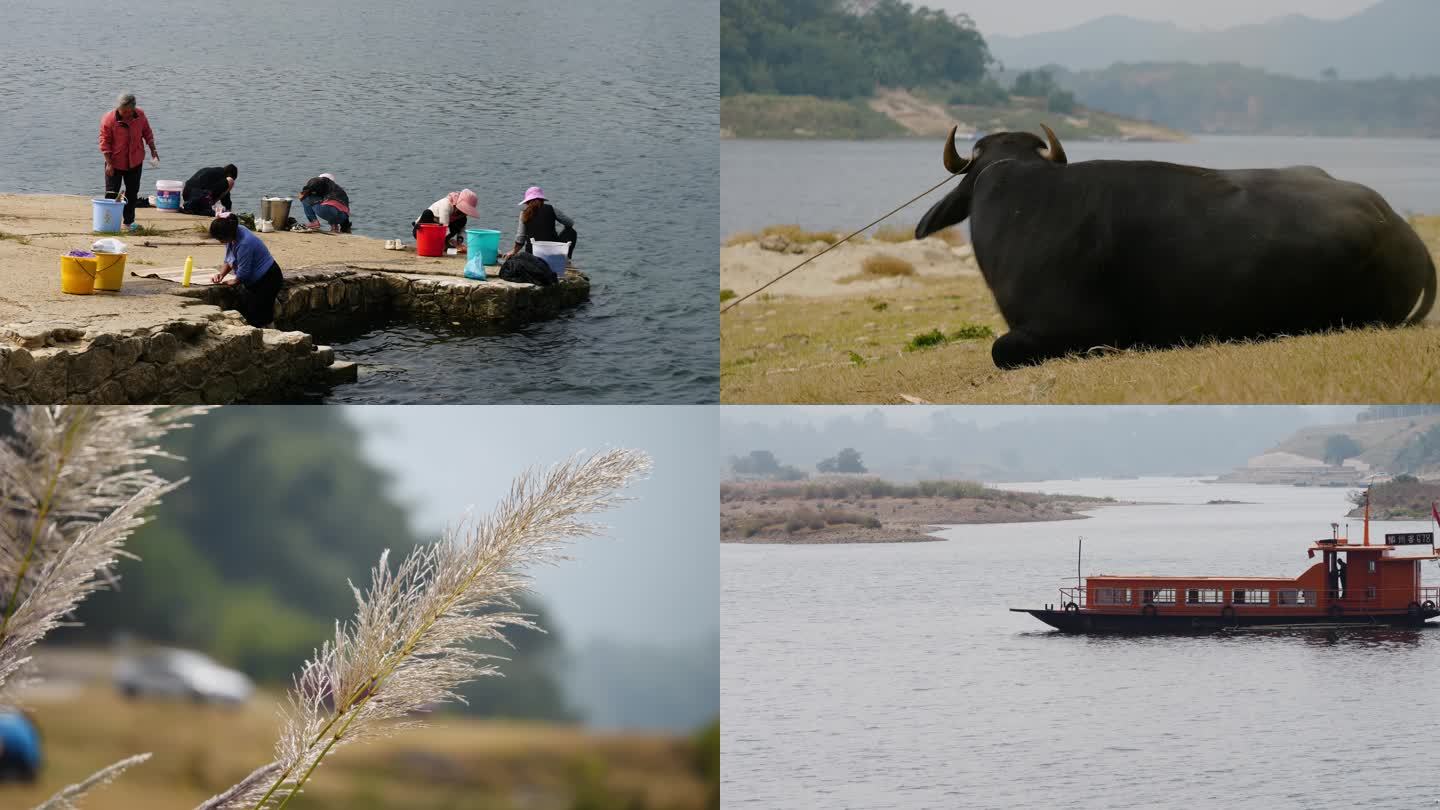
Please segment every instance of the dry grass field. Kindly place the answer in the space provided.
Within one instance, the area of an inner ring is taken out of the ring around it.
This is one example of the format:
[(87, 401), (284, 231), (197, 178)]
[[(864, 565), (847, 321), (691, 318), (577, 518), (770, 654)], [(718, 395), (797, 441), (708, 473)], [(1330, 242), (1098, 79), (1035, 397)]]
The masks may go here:
[[(297, 810), (477, 810), (527, 808), (542, 810), (628, 810), (639, 808), (700, 810), (711, 806), (711, 792), (695, 742), (682, 737), (632, 734), (594, 735), (569, 727), (476, 720), (448, 714), (434, 717), (432, 727), (402, 732), (378, 741), (341, 748), (325, 762), (304, 794), (289, 805)], [(100, 810), (188, 810), (270, 760), (277, 728), (276, 697), (262, 693), (245, 708), (235, 709), (157, 701), (126, 701), (107, 687), (89, 686), (29, 703), (42, 732), (46, 759), (41, 782), (32, 788), (0, 783), (0, 808), (34, 807), (63, 785), (78, 781), (99, 768), (135, 753), (154, 752), (154, 757), (89, 795), (83, 806)]]
[[(823, 292), (801, 291), (798, 277), (813, 271), (809, 265), (787, 280), (787, 293), (753, 298), (722, 315), (721, 398), (726, 403), (1218, 403), (1399, 403), (1440, 401), (1440, 310), (1421, 325), (1400, 329), (1363, 329), (1245, 343), (1215, 344), (1156, 351), (1123, 351), (1059, 359), (1015, 371), (1000, 371), (991, 362), (988, 330), (999, 336), (1007, 329), (981, 276), (961, 258), (939, 256), (940, 268), (917, 261), (918, 273), (888, 278), (889, 286), (870, 284), (858, 295), (837, 294), (847, 276), (864, 276), (863, 263), (876, 250), (894, 251), (905, 244), (872, 240), (869, 244), (844, 247), (814, 264)], [(727, 282), (727, 262), (736, 281), (748, 279), (746, 246), (722, 248), (722, 287), (743, 295), (751, 287)], [(1414, 223), (1433, 251), (1440, 252), (1440, 217), (1416, 217)], [(835, 265), (818, 267), (833, 256)]]

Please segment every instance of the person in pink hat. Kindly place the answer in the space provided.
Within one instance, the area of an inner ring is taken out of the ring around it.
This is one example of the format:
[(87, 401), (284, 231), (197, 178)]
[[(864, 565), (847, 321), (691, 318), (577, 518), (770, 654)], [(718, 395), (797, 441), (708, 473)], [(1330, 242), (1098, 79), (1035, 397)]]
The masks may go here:
[[(578, 237), (573, 220), (549, 203), (542, 189), (537, 186), (531, 186), (520, 203), (521, 209), (519, 217), (514, 248), (499, 258), (502, 260), (522, 250), (530, 252), (530, 240), (570, 243), (566, 257), (572, 257)], [(564, 228), (557, 230), (557, 223)]]
[(468, 217), (478, 216), (478, 198), (475, 192), (468, 188), (457, 192), (451, 192), (427, 208), (413, 224), (412, 237), (417, 236), (420, 224), (435, 223), (448, 226), (447, 247), (453, 247), (463, 251), (467, 247), (464, 234)]

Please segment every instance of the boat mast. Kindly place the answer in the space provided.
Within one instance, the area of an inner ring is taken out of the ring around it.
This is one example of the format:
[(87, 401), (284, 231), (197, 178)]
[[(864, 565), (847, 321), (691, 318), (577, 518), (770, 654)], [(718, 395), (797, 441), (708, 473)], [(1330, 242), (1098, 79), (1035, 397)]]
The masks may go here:
[(1081, 558), (1083, 550), (1083, 536), (1080, 536), (1077, 544), (1077, 589), (1082, 589), (1083, 587), (1081, 572)]
[(1369, 531), (1370, 515), (1370, 488), (1368, 485), (1365, 491), (1364, 514), (1364, 539), (1363, 543), (1366, 547), (1370, 545), (1370, 535)]

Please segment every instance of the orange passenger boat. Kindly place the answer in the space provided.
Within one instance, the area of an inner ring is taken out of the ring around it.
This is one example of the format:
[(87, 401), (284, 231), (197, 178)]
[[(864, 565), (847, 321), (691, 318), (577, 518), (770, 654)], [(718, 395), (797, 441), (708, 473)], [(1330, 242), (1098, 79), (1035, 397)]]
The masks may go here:
[[(1419, 626), (1439, 615), (1440, 587), (1422, 586), (1421, 562), (1440, 559), (1434, 548), (1434, 532), (1390, 533), (1383, 544), (1370, 544), (1369, 497), (1366, 493), (1363, 543), (1353, 544), (1339, 534), (1338, 524), (1332, 524), (1332, 537), (1315, 541), (1307, 551), (1312, 560), (1318, 551), (1322, 558), (1296, 578), (1127, 576), (1103, 575), (1085, 577), (1083, 587), (1060, 588), (1060, 602), (1041, 609), (1010, 609), (1028, 614), (1066, 633), (1188, 633), (1213, 632), (1231, 628), (1346, 625)], [(1429, 554), (1399, 554), (1396, 550), (1429, 545)]]

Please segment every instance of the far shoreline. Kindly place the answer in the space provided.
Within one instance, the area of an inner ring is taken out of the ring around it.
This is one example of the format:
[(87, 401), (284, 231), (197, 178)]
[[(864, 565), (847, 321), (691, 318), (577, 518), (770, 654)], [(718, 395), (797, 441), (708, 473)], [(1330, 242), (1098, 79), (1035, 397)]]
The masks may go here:
[[(834, 479), (805, 482), (728, 482), (722, 486), (720, 542), (741, 545), (817, 545), (936, 542), (947, 540), (933, 534), (957, 526), (1008, 523), (1050, 522), (1089, 519), (1088, 512), (1098, 507), (1135, 504), (1114, 499), (1001, 490), (959, 481), (929, 482), (922, 485), (894, 485), (875, 479)], [(921, 486), (947, 490), (942, 494), (916, 495), (909, 490)]]

